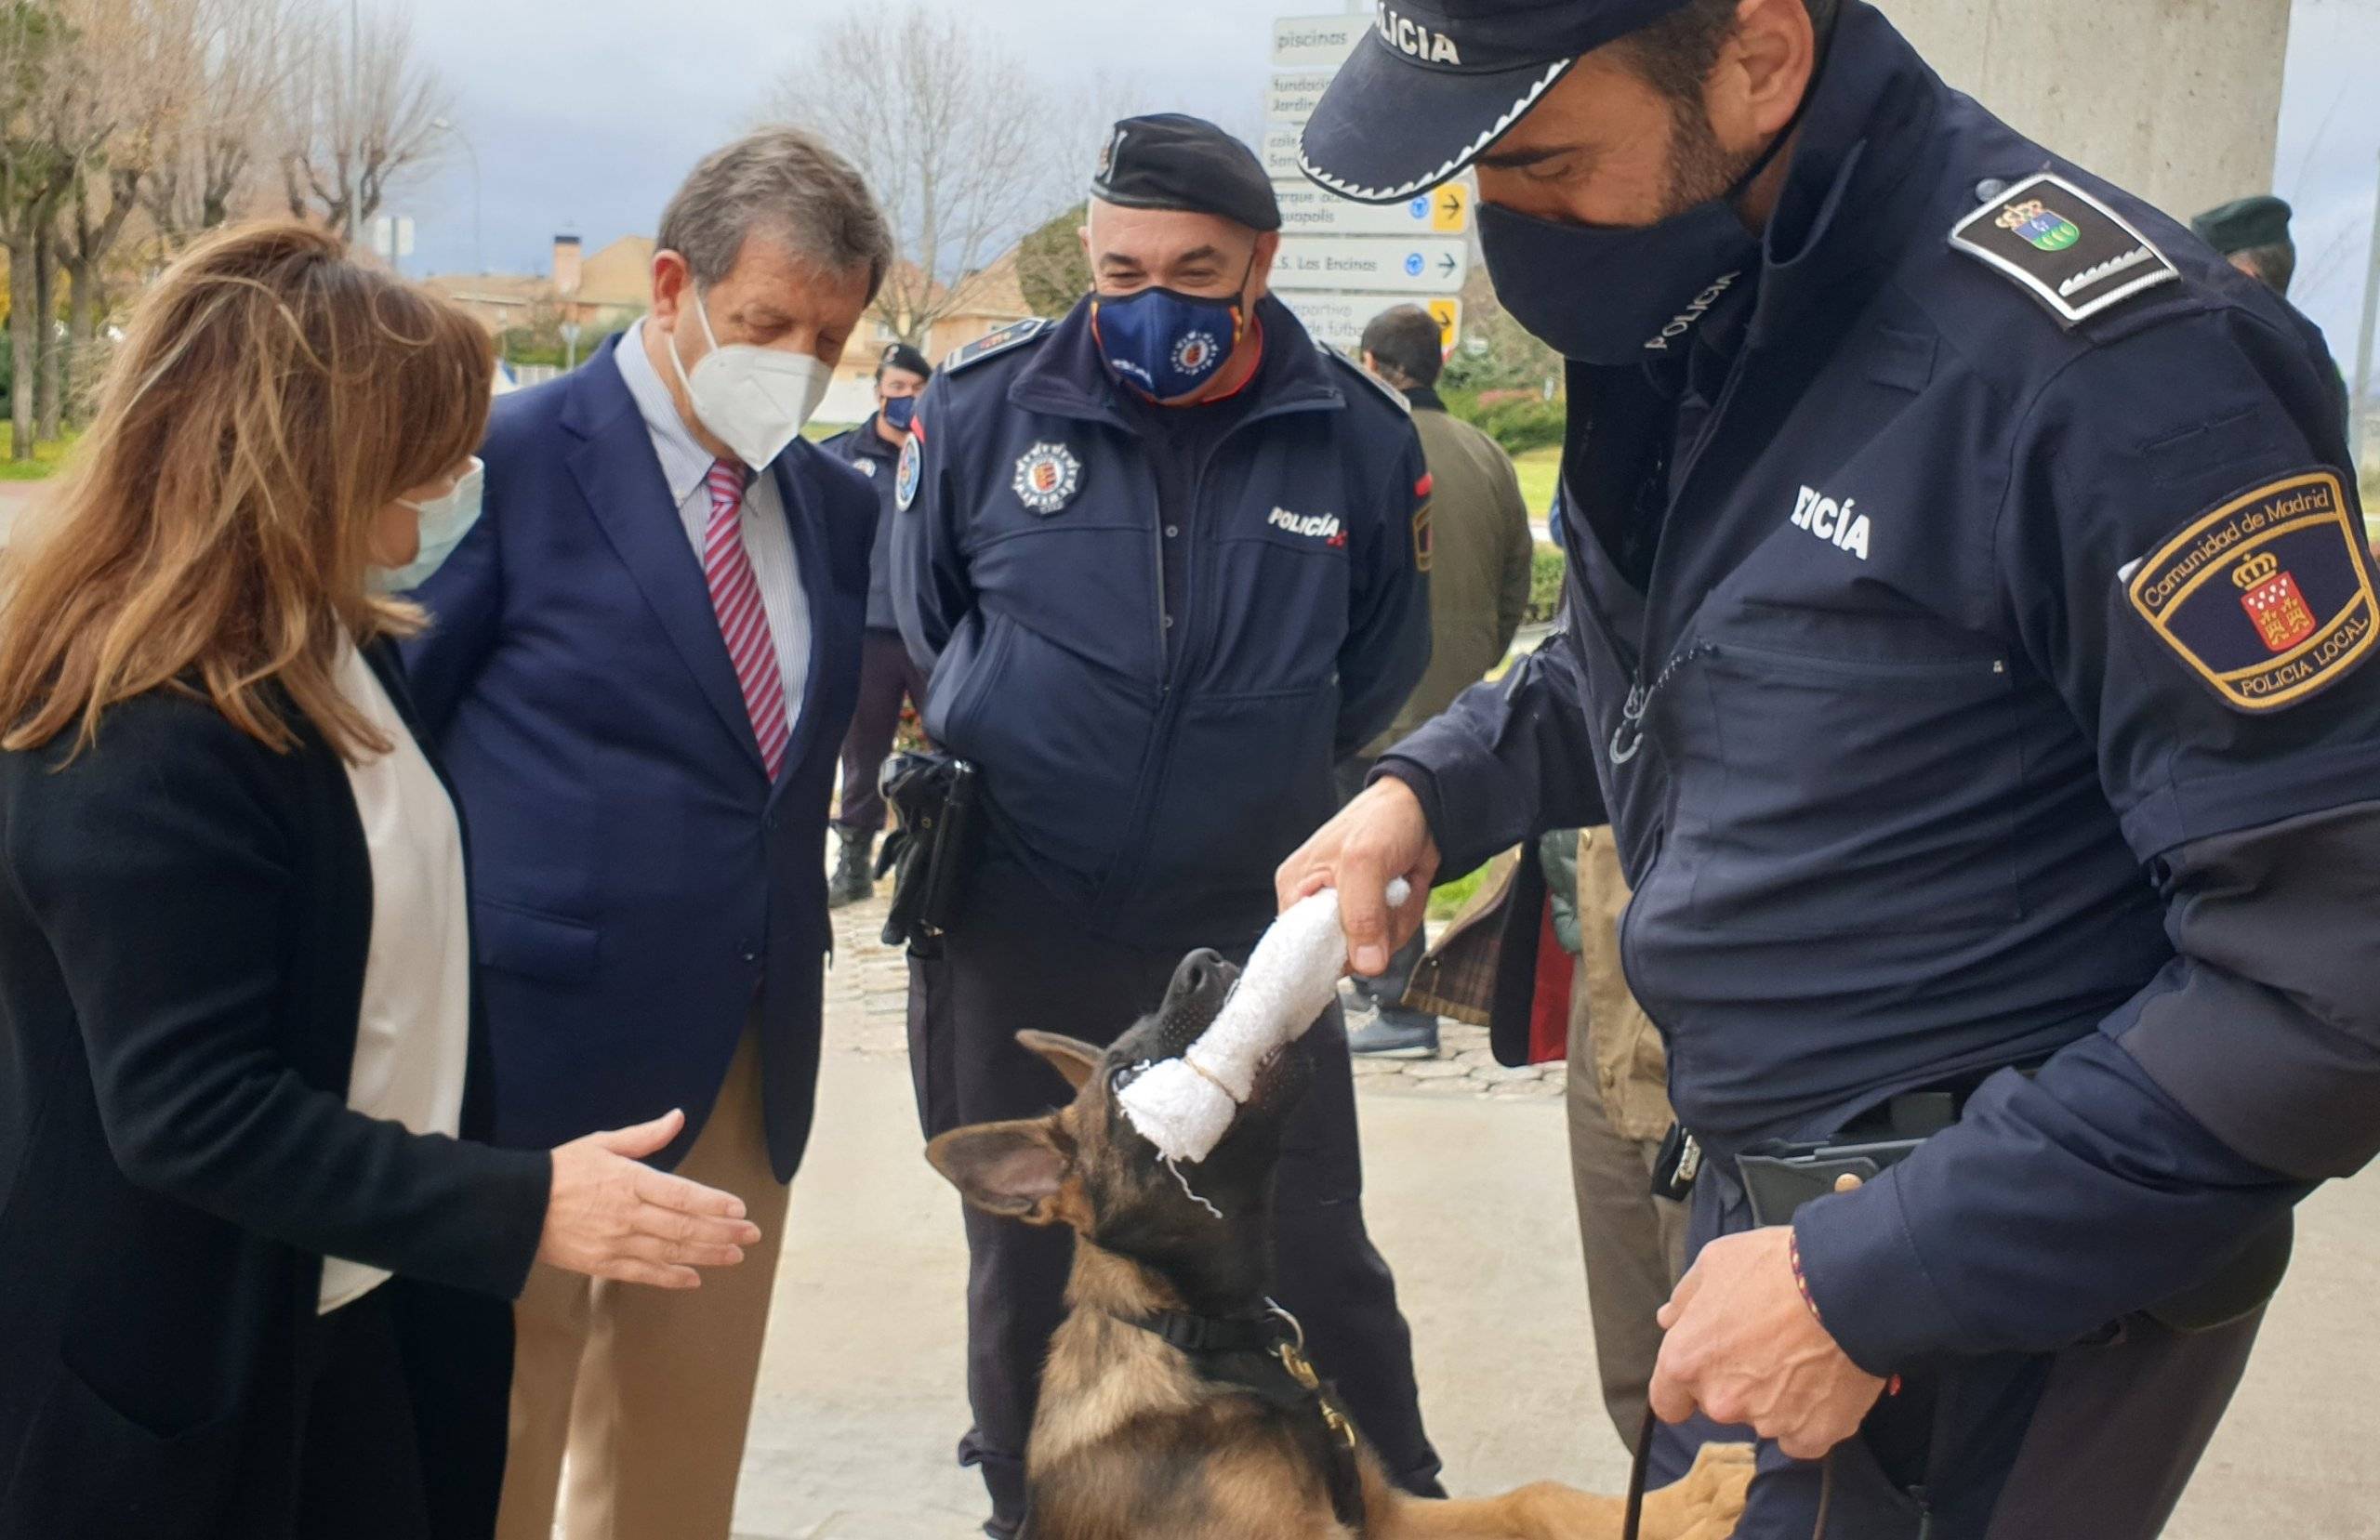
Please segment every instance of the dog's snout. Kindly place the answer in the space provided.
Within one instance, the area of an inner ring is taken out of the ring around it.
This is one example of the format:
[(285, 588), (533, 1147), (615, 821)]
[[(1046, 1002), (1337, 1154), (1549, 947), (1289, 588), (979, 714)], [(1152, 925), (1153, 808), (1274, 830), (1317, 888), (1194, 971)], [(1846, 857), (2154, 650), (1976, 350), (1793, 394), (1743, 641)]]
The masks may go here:
[(1187, 954), (1179, 966), (1169, 993), (1170, 1003), (1187, 1006), (1218, 1006), (1236, 981), (1237, 969), (1210, 949), (1202, 949)]

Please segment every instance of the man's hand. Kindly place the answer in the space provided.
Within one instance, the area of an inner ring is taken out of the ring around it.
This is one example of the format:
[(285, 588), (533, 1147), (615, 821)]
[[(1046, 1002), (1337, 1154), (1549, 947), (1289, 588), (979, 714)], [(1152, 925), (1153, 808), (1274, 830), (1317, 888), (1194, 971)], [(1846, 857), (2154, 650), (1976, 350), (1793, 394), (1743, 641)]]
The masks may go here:
[(1721, 1424), (1749, 1426), (1794, 1459), (1816, 1459), (1854, 1433), (1886, 1383), (1863, 1372), (1841, 1350), (1803, 1296), (1790, 1263), (1791, 1227), (1778, 1226), (1722, 1238), (1707, 1245), (1658, 1317), (1666, 1334), (1649, 1392), (1653, 1409), (1665, 1422), (1679, 1423), (1698, 1409)]
[[(1276, 901), (1281, 910), (1322, 888), (1335, 888), (1340, 895), (1340, 914), (1354, 973), (1368, 977), (1384, 972), (1394, 950), (1417, 932), (1426, 918), (1428, 893), (1441, 860), (1417, 797), (1402, 781), (1386, 776), (1369, 786), (1281, 864), (1276, 873)], [(1402, 875), (1412, 888), (1406, 903), (1392, 914), (1384, 901), (1389, 881)]]
[(744, 1218), (746, 1205), (736, 1197), (641, 1165), (641, 1158), (665, 1147), (683, 1126), (683, 1112), (675, 1112), (630, 1129), (594, 1133), (553, 1149), (550, 1196), (537, 1258), (552, 1266), (590, 1276), (685, 1290), (699, 1286), (697, 1268), (733, 1266), (743, 1260), (742, 1247), (758, 1243), (761, 1231)]

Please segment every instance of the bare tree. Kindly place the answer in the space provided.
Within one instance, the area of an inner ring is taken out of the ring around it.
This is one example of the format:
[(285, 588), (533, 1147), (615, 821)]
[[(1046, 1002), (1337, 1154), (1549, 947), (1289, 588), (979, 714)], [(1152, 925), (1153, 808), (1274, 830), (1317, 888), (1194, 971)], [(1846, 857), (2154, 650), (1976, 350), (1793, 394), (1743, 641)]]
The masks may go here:
[(0, 246), (9, 257), (10, 337), (12, 346), (11, 453), (19, 461), (33, 458), (41, 359), (48, 316), (43, 306), (41, 273), (58, 204), (74, 174), (74, 151), (57, 139), (62, 100), (78, 88), (72, 66), (72, 33), (58, 6), (36, 0), (8, 0), (0, 6)]
[(873, 312), (887, 328), (914, 346), (924, 343), (935, 321), (966, 306), (980, 275), (1013, 240), (1073, 200), (1096, 151), (1102, 125), (1096, 106), (1051, 90), (985, 28), (912, 4), (889, 15), (874, 7), (854, 13), (836, 26), (766, 99), (769, 114), (817, 131), (860, 167), (896, 229), (906, 258), (889, 275)]
[(259, 156), (272, 160), (267, 138), (276, 125), (275, 112), (289, 83), (297, 19), (292, 0), (188, 0), (189, 33), (178, 41), (185, 69), (196, 72), (196, 97), (205, 110), (181, 116), (158, 150), (152, 169), (141, 184), (139, 202), (159, 241), (169, 250), (178, 249), (197, 234), (221, 225), (256, 198)]
[(318, 218), (331, 228), (360, 227), (380, 210), (391, 187), (428, 167), (441, 143), (437, 122), (450, 112), (448, 93), (430, 67), (416, 57), (409, 20), (402, 10), (375, 14), (352, 37), (345, 21), (324, 11), (314, 12), (294, 29), (280, 97), (284, 144), (281, 164), (285, 202), (292, 216)]

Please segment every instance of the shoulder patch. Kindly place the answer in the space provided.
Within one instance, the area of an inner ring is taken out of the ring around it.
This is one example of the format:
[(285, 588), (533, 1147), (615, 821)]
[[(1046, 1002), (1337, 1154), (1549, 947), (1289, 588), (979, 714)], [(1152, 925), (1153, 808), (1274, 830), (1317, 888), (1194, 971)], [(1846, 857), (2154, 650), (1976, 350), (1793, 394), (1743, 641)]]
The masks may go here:
[(2228, 706), (2255, 715), (2281, 709), (2328, 688), (2370, 656), (2375, 638), (2375, 600), (2371, 571), (2360, 548), (2360, 523), (2335, 471), (2316, 467), (2259, 484), (2194, 518), (2124, 574), (2126, 598), (2155, 636)]
[(2056, 174), (2043, 172), (2014, 185), (1961, 220), (1951, 232), (1950, 244), (2000, 272), (2038, 299), (2069, 329), (2141, 292), (2178, 279), (2178, 271), (2163, 253), (2113, 210)]
[(949, 374), (960, 371), (1041, 336), (1053, 328), (1054, 322), (1038, 317), (1012, 322), (953, 351), (942, 365), (941, 373)]
[(1317, 339), (1316, 345), (1318, 350), (1336, 362), (1356, 375), (1394, 404), (1399, 412), (1409, 415), (1411, 408), (1404, 394), (1380, 375), (1364, 366), (1361, 362)]
[(896, 510), (906, 512), (911, 507), (920, 485), (921, 476), (921, 442), (913, 433), (905, 443), (897, 463), (895, 485)]

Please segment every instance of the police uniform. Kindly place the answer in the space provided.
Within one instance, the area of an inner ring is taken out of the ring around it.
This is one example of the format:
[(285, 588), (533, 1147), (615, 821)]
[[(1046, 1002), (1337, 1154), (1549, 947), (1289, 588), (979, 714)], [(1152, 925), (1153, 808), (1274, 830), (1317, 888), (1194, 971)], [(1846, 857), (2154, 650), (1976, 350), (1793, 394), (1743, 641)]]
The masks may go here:
[[(2157, 1533), (2238, 1381), (2258, 1319), (2253, 1289), (2222, 1315), (2161, 1307), (2250, 1247), (2272, 1259), (2292, 1203), (2380, 1146), (2380, 1016), (2371, 873), (2380, 867), (2380, 699), (2373, 581), (2328, 358), (2310, 325), (2155, 209), (2022, 138), (1943, 84), (1874, 8), (1847, 0), (1825, 47), (1773, 220), (1742, 270), (1712, 274), (1630, 363), (1572, 364), (1565, 494), (1569, 623), (1505, 682), (1474, 690), (1382, 764), (1417, 791), (1450, 873), (1548, 826), (1613, 824), (1634, 896), (1621, 930), (1629, 981), (1667, 1039), (1675, 1109), (1712, 1155), (1694, 1193), (1695, 1245), (1752, 1222), (1730, 1160), (1764, 1141), (1857, 1135), (1889, 1120), (1905, 1092), (1949, 1091), (1959, 1119), (1864, 1188), (1809, 1203), (1793, 1220), (1808, 1292), (1828, 1331), (1864, 1370), (1926, 1382), (1923, 1408), (1891, 1396), (1823, 1474), (1766, 1451), (1740, 1535), (1805, 1540), (1829, 1479), (1831, 1534), (2126, 1537)], [(1513, 27), (1523, 10), (1540, 38), (1603, 8), (1640, 24), (1665, 7), (1448, 0), (1387, 11), (1308, 129), (1308, 171), (1342, 191), (1394, 197), (1405, 177), (1443, 177), (1494, 142), (1493, 118), (1391, 165), (1398, 125), (1429, 119), (1439, 71), (1458, 100), (1503, 79), (1507, 122), (1562, 74)]]
[[(867, 853), (886, 817), (877, 780), (898, 730), (903, 700), (918, 704), (924, 697), (923, 680), (902, 638), (892, 596), (892, 542), (900, 447), (878, 431), (878, 416), (872, 415), (858, 427), (826, 441), (822, 446), (864, 474), (878, 497), (879, 516), (872, 553), (859, 694), (842, 751), (837, 826), (845, 849), (847, 868), (857, 857), (856, 873), (865, 875)], [(929, 377), (932, 370), (914, 349), (896, 343), (885, 350), (879, 368), (899, 368)]]
[[(1427, 472), (1405, 405), (1373, 377), (1316, 346), (1288, 309), (1267, 296), (1253, 307), (1254, 376), (1225, 401), (1162, 408), (1122, 388), (1103, 362), (1089, 299), (1060, 322), (1025, 322), (952, 356), (924, 396), (899, 473), (895, 601), (912, 649), (931, 669), (925, 724), (935, 743), (980, 768), (989, 826), (941, 957), (912, 963), (911, 1049), (925, 1131), (1044, 1112), (1067, 1097), (1064, 1082), (1012, 1040), (1025, 1027), (1107, 1042), (1157, 1003), (1183, 952), (1203, 945), (1243, 955), (1274, 915), (1273, 869), (1335, 806), (1331, 766), (1387, 726), (1423, 668), (1430, 642), (1419, 542), (1426, 538)], [(1277, 1299), (1302, 1320), (1315, 1355), (1403, 1485), (1433, 1491), (1438, 1462), (1420, 1425), (1408, 1332), (1388, 1270), (1364, 1229), (1352, 1077), (1337, 1007), (1306, 1037), (1316, 1073), (1286, 1136), (1277, 1188)], [(975, 1420), (960, 1455), (984, 1467), (998, 1533), (1012, 1533), (1023, 1507), (1022, 1464), (1045, 1346), (1061, 1315), (1072, 1237), (970, 1212), (969, 1389)], [(1141, 194), (1188, 205), (1228, 178), (1272, 203), (1254, 158), (1235, 143), (1227, 165)], [(1127, 124), (1118, 163), (1169, 137)]]

